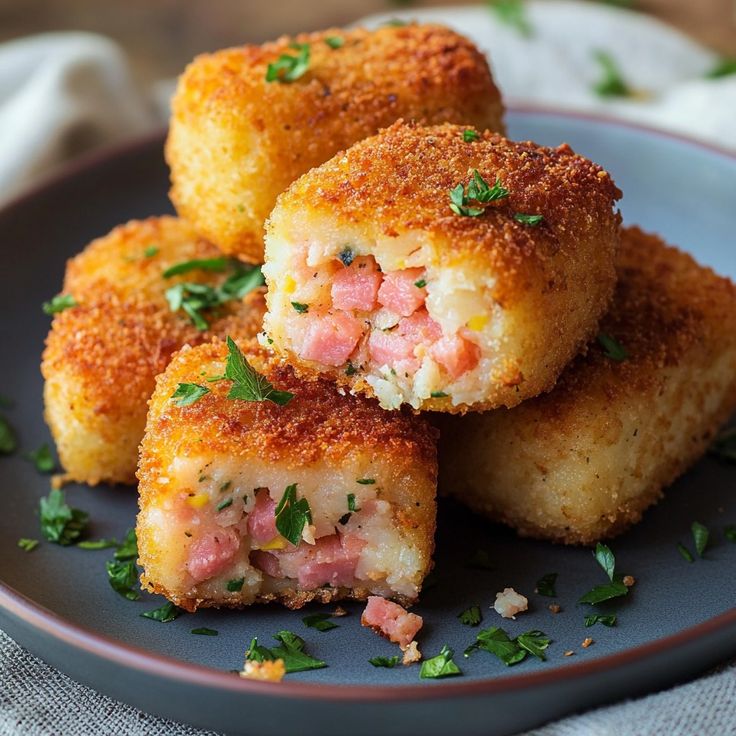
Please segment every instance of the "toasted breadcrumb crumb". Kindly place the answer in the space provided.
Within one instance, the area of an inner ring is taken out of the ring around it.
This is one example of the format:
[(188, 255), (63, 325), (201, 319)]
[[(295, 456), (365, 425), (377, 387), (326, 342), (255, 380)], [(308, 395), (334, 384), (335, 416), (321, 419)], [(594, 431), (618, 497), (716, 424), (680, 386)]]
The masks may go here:
[(636, 581), (634, 577), (630, 575), (628, 575), (623, 578), (623, 584), (627, 587), (632, 587), (635, 583)]
[(332, 614), (335, 617), (342, 617), (348, 615), (348, 611), (344, 608), (341, 606), (337, 606), (334, 610)]
[(282, 659), (266, 660), (260, 662), (250, 660), (246, 660), (243, 671), (239, 673), (241, 678), (272, 682), (280, 682), (283, 678), (285, 674), (285, 667)]
[(560, 605), (557, 603), (551, 603), (553, 604), (549, 604), (548, 608), (551, 613), (556, 614), (560, 612), (562, 610)]
[(528, 599), (511, 588), (506, 587), (503, 591), (496, 594), (496, 599), (493, 606), (494, 610), (504, 618), (508, 618), (515, 619), (516, 614), (528, 610)]
[(572, 656), (574, 655), (574, 651), (570, 650), (568, 650), (564, 652), (564, 656), (567, 657)]
[(403, 650), (404, 652), (402, 662), (403, 665), (409, 665), (418, 662), (422, 659), (422, 655), (418, 647), (416, 640), (414, 640)]
[(584, 639), (581, 645), (582, 647), (586, 649), (591, 646), (594, 642), (594, 640), (593, 639), (588, 637)]

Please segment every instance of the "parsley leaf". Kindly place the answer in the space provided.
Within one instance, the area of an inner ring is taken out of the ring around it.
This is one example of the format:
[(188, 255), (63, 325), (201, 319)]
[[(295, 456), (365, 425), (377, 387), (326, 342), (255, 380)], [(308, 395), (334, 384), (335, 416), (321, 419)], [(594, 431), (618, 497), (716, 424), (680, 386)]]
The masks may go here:
[(315, 613), (302, 618), (302, 622), (308, 627), (313, 628), (321, 632), (327, 631), (338, 627), (338, 625), (332, 621), (330, 621), (330, 614), (326, 613)]
[(194, 404), (211, 390), (197, 383), (179, 383), (175, 391), (170, 398), (176, 406), (185, 407)]
[(234, 341), (228, 335), (227, 342), (229, 354), (226, 366), (225, 377), (234, 382), (228, 394), (228, 399), (238, 399), (248, 401), (269, 401), (282, 406), (289, 402), (293, 397), (292, 393), (276, 390), (268, 380), (254, 369), (248, 362)]
[(347, 496), (347, 503), (348, 511), (352, 512), (356, 512), (360, 510), (356, 505), (355, 494), (349, 493)]
[(556, 597), (556, 592), (555, 583), (559, 573), (547, 573), (538, 580), (535, 587), (537, 594), (548, 597)]
[(514, 214), (514, 219), (521, 224), (527, 225), (533, 227), (538, 225), (543, 222), (545, 216), (538, 214), (526, 214), (518, 212)]
[(552, 641), (542, 632), (538, 630), (533, 630), (519, 635), (516, 640), (520, 647), (539, 659), (545, 662), (546, 656), (544, 652)]
[(589, 614), (584, 617), (584, 623), (585, 627), (590, 627), (598, 623), (608, 627), (613, 627), (616, 623), (616, 614)]
[(244, 584), (244, 577), (241, 578), (229, 580), (226, 585), (227, 591), (232, 592), (237, 592), (241, 591)]
[(736, 427), (731, 427), (718, 435), (711, 446), (709, 452), (720, 459), (736, 464)]
[(339, 254), (339, 259), (343, 264), (346, 268), (351, 265), (355, 257), (353, 250), (350, 246), (345, 246)]
[(463, 216), (476, 217), (484, 214), (485, 208), (468, 207), (470, 201), (486, 204), (509, 196), (509, 190), (505, 188), (497, 177), (492, 187), (482, 177), (475, 168), (470, 181), (467, 186), (467, 195), (464, 186), (461, 182), (449, 192), (451, 202), (450, 207), (455, 214)]
[(309, 306), (303, 303), (292, 301), (291, 304), (294, 309), (297, 313), (302, 314), (309, 312)]
[(498, 627), (491, 627), (480, 631), (477, 635), (476, 642), (465, 650), (465, 656), (467, 657), (473, 649), (482, 649), (496, 656), (508, 666), (521, 662), (527, 655), (527, 651), (520, 646), (515, 640), (511, 640), (506, 632), (502, 629)]
[(593, 605), (618, 597), (623, 596), (628, 594), (629, 589), (623, 582), (621, 577), (617, 575), (617, 578), (609, 583), (601, 584), (596, 586), (578, 600), (581, 603), (585, 603)]
[(597, 336), (597, 340), (604, 349), (604, 355), (610, 359), (619, 362), (625, 361), (629, 356), (625, 349), (616, 339), (609, 335), (604, 333), (599, 333)]
[(717, 62), (715, 66), (706, 73), (705, 77), (709, 79), (716, 79), (731, 75), (736, 74), (736, 58), (723, 58)]
[(274, 62), (268, 64), (265, 78), (266, 82), (272, 82), (277, 81), (282, 83), (295, 81), (305, 74), (309, 66), (310, 58), (310, 48), (308, 44), (300, 44), (296, 43), (291, 46), (297, 51), (297, 55), (283, 54)]
[(463, 624), (469, 626), (477, 626), (482, 620), (482, 614), (479, 605), (474, 605), (467, 608), (458, 615), (458, 617)]
[(311, 523), (312, 519), (309, 504), (306, 498), (297, 500), (296, 489), (298, 484), (290, 484), (286, 489), (281, 499), (275, 509), (275, 525), (280, 534), (295, 546), (299, 545), (304, 527), (307, 523)]
[(441, 649), (439, 654), (429, 659), (425, 659), (422, 663), (420, 671), (420, 679), (437, 679), (451, 676), (462, 675), (460, 668), (455, 663), (452, 658), (454, 653), (453, 650), (444, 645)]
[(212, 636), (218, 636), (219, 632), (213, 629), (205, 627), (198, 627), (200, 628), (195, 628), (191, 630), (191, 634), (199, 635)]
[(449, 194), (451, 202), (450, 207), (455, 214), (462, 216), (476, 217), (482, 215), (485, 209), (481, 208), (466, 207), (465, 189), (463, 184), (459, 183), (454, 188), (450, 190)]
[(0, 454), (11, 454), (17, 449), (17, 441), (13, 429), (4, 417), (0, 414)]
[(694, 562), (694, 558), (692, 554), (682, 543), (678, 542), (676, 546), (677, 549), (680, 554), (686, 561), (690, 563)]
[(135, 587), (138, 581), (138, 570), (134, 560), (121, 561), (117, 560), (107, 560), (106, 567), (109, 584), (117, 593), (128, 600), (135, 601), (141, 598), (140, 594)]
[(479, 133), (472, 129), (465, 129), (463, 132), (463, 138), (464, 142), (473, 142), (479, 139), (480, 137)]
[(280, 631), (274, 637), (280, 644), (270, 649), (258, 644), (257, 638), (253, 638), (246, 653), (246, 660), (258, 661), (282, 659), (287, 673), (305, 671), (327, 667), (326, 662), (313, 658), (304, 652), (305, 643), (302, 638), (288, 631)]
[(48, 315), (53, 315), (61, 312), (78, 304), (75, 298), (70, 294), (60, 294), (55, 296), (49, 301), (42, 304), (43, 312)]
[(224, 272), (230, 263), (230, 259), (223, 257), (207, 259), (196, 259), (182, 262), (170, 267), (163, 271), (162, 277), (167, 279), (177, 275), (185, 274), (195, 270), (200, 270), (214, 272)]
[(699, 557), (703, 557), (706, 548), (709, 540), (709, 531), (702, 523), (695, 521), (691, 524), (691, 529), (697, 553)]
[(355, 375), (358, 371), (349, 359), (348, 362), (347, 366), (345, 370), (345, 374), (346, 376), (350, 376)]
[(48, 496), (40, 499), (40, 516), (41, 532), (46, 540), (64, 546), (71, 545), (80, 537), (87, 525), (89, 516), (86, 512), (73, 508), (66, 504), (64, 492), (58, 489), (52, 489)]
[(429, 394), (431, 398), (444, 398), (448, 397), (448, 394), (442, 391), (433, 391)]
[(119, 547), (119, 542), (114, 539), (99, 539), (97, 540), (86, 540), (78, 542), (76, 546), (81, 549), (88, 550), (98, 550), (116, 547)]
[(729, 542), (736, 543), (736, 525), (727, 525), (724, 530), (724, 534), (726, 538)]
[(377, 656), (369, 659), (368, 662), (375, 667), (393, 668), (399, 663), (400, 659), (399, 655), (395, 655), (390, 657), (381, 656)]
[(345, 41), (344, 38), (337, 36), (331, 36), (324, 39), (325, 43), (333, 50), (340, 48), (344, 45)]
[(359, 479), (356, 479), (356, 483), (360, 484), (361, 485), (374, 485), (377, 481), (373, 478), (363, 478)]
[(138, 556), (136, 529), (130, 529), (126, 534), (125, 538), (121, 544), (119, 544), (114, 556), (117, 560), (124, 561), (134, 559)]
[(593, 554), (595, 558), (611, 581), (613, 580), (615, 569), (615, 557), (610, 548), (606, 545), (598, 542), (594, 551)]
[(414, 281), (414, 286), (418, 288), (419, 289), (426, 287), (427, 283), (426, 279), (422, 278), (415, 282)]
[(155, 256), (159, 253), (160, 249), (156, 246), (148, 246), (144, 251), (144, 258), (151, 258)]
[(17, 543), (17, 546), (26, 552), (30, 552), (34, 549), (39, 545), (39, 541), (37, 539), (25, 538), (20, 538)]
[(229, 498), (222, 501), (216, 506), (216, 511), (218, 512), (223, 510), (231, 506), (233, 502), (233, 498)]
[(529, 37), (533, 35), (533, 29), (526, 16), (524, 5), (522, 0), (486, 0), (491, 11), (495, 13), (499, 21), (513, 28), (521, 35), (525, 37)]
[(162, 623), (167, 623), (173, 621), (181, 615), (185, 611), (172, 603), (168, 601), (161, 606), (153, 610), (141, 613), (140, 616), (146, 618)]
[(38, 472), (43, 473), (52, 473), (56, 467), (56, 463), (49, 448), (48, 444), (45, 443), (37, 450), (27, 453), (26, 458), (32, 462), (33, 462)]
[(632, 91), (623, 78), (616, 62), (612, 56), (607, 52), (598, 48), (593, 54), (594, 58), (600, 67), (601, 77), (593, 86), (593, 91), (602, 97), (628, 97), (632, 96)]

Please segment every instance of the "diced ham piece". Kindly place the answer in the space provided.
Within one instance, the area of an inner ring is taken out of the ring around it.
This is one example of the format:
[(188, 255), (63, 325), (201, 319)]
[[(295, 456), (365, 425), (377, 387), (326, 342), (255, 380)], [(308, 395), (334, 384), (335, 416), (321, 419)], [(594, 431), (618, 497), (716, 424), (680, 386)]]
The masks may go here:
[(438, 340), (442, 337), (442, 331), (440, 325), (430, 317), (427, 311), (422, 309), (407, 317), (401, 319), (397, 328), (400, 334), (410, 340), (415, 344), (427, 344), (432, 343)]
[(377, 307), (377, 298), (383, 275), (377, 270), (376, 261), (372, 258), (356, 258), (349, 267), (342, 268), (335, 273), (331, 288), (332, 303), (335, 308), (348, 311), (352, 310), (371, 311)]
[(475, 367), (479, 362), (481, 352), (479, 346), (459, 335), (441, 337), (429, 350), (430, 356), (445, 369), (451, 378), (456, 379)]
[(414, 356), (415, 343), (399, 334), (399, 329), (388, 331), (374, 330), (369, 337), (368, 345), (370, 357), (378, 366), (387, 365), (396, 369), (399, 364), (408, 372), (413, 373), (419, 368), (419, 361)]
[(407, 318), (424, 304), (426, 297), (426, 289), (422, 287), (417, 287), (416, 283), (420, 281), (425, 270), (421, 268), (412, 268), (385, 273), (378, 294), (378, 301), (385, 307), (391, 311)]
[(248, 516), (247, 527), (249, 533), (254, 543), (259, 546), (268, 543), (278, 536), (278, 532), (275, 525), (275, 508), (276, 504), (266, 489), (260, 489), (256, 494), (254, 507), (250, 512)]
[(278, 558), (273, 554), (265, 551), (255, 550), (250, 553), (249, 559), (252, 565), (263, 572), (272, 577), (279, 579), (284, 577), (280, 565)]
[(363, 333), (363, 323), (358, 319), (342, 311), (332, 313), (322, 314), (305, 314), (303, 339), (299, 353), (301, 358), (316, 361), (326, 365), (337, 366), (342, 365), (349, 357)]
[(240, 544), (240, 537), (234, 529), (219, 529), (215, 531), (206, 533), (194, 541), (189, 548), (186, 567), (194, 582), (198, 583), (213, 577), (222, 572), (230, 565), (238, 551)]
[(361, 624), (372, 629), (397, 644), (403, 649), (407, 648), (415, 638), (423, 623), (422, 618), (416, 614), (408, 612), (398, 604), (378, 596), (370, 596), (367, 600), (367, 604), (361, 618)]

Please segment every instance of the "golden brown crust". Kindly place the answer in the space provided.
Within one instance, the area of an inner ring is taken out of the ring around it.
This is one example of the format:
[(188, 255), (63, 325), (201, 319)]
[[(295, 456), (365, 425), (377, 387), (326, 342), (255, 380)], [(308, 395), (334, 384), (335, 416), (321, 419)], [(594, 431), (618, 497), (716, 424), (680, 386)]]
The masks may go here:
[[(335, 29), (283, 38), (269, 44), (228, 49), (196, 58), (183, 74), (172, 103), (173, 115), (166, 153), (172, 172), (171, 198), (180, 214), (190, 220), (201, 233), (227, 251), (254, 262), (262, 260), (262, 224), (273, 206), (276, 196), (300, 175), (352, 144), (403, 117), (430, 123), (452, 121), (502, 131), (502, 103), (485, 58), (469, 40), (442, 26), (412, 24), (401, 28), (385, 27), (372, 31)], [(307, 72), (293, 83), (265, 82), (266, 68), (284, 53), (294, 55), (293, 43), (310, 44), (310, 62)], [(337, 36), (345, 40), (341, 47), (333, 50), (324, 39)], [(239, 186), (228, 191), (234, 179)]]
[(732, 282), (697, 264), (692, 257), (633, 227), (624, 230), (618, 261), (619, 280), (612, 308), (599, 329), (622, 345), (629, 357), (623, 362), (611, 360), (597, 340), (565, 370), (554, 390), (509, 411), (502, 410), (456, 422), (441, 422), (441, 487), (475, 510), (515, 528), (520, 534), (571, 544), (591, 544), (602, 538), (615, 536), (640, 520), (644, 511), (662, 497), (662, 492), (704, 452), (720, 426), (736, 411), (736, 288)]

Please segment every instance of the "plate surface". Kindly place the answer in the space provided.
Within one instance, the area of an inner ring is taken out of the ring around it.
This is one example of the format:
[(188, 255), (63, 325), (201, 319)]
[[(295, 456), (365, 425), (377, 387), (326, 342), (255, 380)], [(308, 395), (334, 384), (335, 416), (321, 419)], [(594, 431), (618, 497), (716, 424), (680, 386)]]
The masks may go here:
[[(425, 617), (422, 647), (426, 657), (437, 653), (444, 643), (454, 648), (464, 676), (440, 681), (419, 681), (418, 668), (374, 669), (367, 658), (395, 654), (395, 647), (359, 625), (360, 605), (352, 605), (337, 629), (323, 633), (305, 627), (300, 619), (317, 608), (294, 612), (259, 606), (243, 612), (203, 611), (163, 625), (138, 616), (162, 603), (158, 597), (128, 603), (108, 586), (104, 567), (110, 551), (87, 551), (44, 543), (29, 555), (15, 546), (18, 537), (38, 537), (37, 500), (48, 492), (48, 480), (18, 454), (0, 460), (0, 626), (24, 646), (77, 679), (119, 699), (171, 718), (233, 733), (282, 734), (405, 733), (446, 734), (462, 723), (463, 734), (508, 734), (579, 709), (652, 690), (696, 674), (736, 653), (736, 545), (723, 540), (723, 526), (736, 522), (735, 470), (707, 457), (681, 479), (635, 529), (612, 543), (622, 572), (634, 575), (638, 582), (627, 600), (616, 608), (620, 620), (616, 628), (583, 628), (586, 609), (575, 600), (602, 578), (589, 550), (562, 548), (516, 538), (509, 530), (483, 523), (452, 503), (441, 504), (435, 580), (416, 609)], [(29, 451), (50, 439), (43, 423), (39, 358), (49, 321), (40, 311), (41, 302), (59, 291), (65, 261), (89, 241), (126, 219), (170, 211), (160, 135), (73, 168), (0, 213), (0, 247), (4, 266), (0, 278), (1, 394), (12, 397), (16, 406), (4, 412), (17, 430), (22, 448)], [(625, 220), (658, 232), (726, 275), (736, 276), (734, 189), (736, 185), (736, 160), (713, 149), (643, 129), (565, 114), (517, 109), (508, 116), (511, 137), (553, 145), (564, 141), (609, 169), (625, 194), (622, 206)], [(305, 637), (309, 652), (329, 662), (326, 669), (291, 675), (279, 686), (243, 681), (228, 671), (242, 667), (244, 649), (253, 635), (263, 642), (284, 627)], [(553, 638), (546, 662), (526, 661), (510, 669), (484, 651), (464, 660), (462, 653), (476, 631), (459, 623), (457, 613), (476, 602), (483, 607), (486, 626), (502, 624), (512, 636), (537, 627)], [(68, 486), (68, 501), (91, 513), (91, 537), (121, 536), (134, 522), (136, 498), (131, 488)], [(532, 609), (516, 621), (504, 622), (489, 608), (497, 591), (509, 585), (528, 595)], [(711, 528), (714, 541), (705, 558), (688, 565), (675, 550), (678, 540), (691, 546), (690, 525), (695, 518)], [(547, 572), (559, 572), (557, 590), (563, 611), (555, 616), (546, 609), (551, 600), (534, 594), (535, 581)], [(494, 569), (472, 569), (465, 564), (476, 549), (488, 550)], [(192, 636), (190, 629), (203, 626), (219, 630), (218, 637)], [(579, 646), (588, 635), (596, 640), (588, 650)]]

